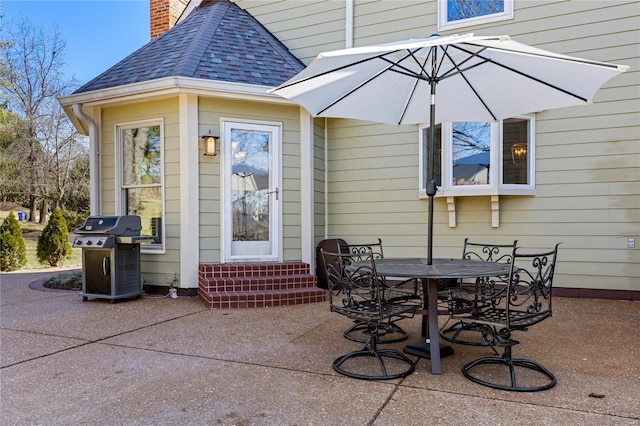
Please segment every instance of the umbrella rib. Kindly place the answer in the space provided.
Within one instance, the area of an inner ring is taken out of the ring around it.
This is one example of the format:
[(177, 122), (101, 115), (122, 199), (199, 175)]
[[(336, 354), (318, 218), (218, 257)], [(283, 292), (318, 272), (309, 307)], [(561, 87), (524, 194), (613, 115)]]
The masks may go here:
[[(316, 115), (320, 115), (324, 112), (355, 92), (367, 84), (374, 80), (382, 74), (389, 70), (390, 67), (386, 67), (378, 72), (376, 74), (365, 80), (350, 90), (344, 93), (336, 99), (320, 110), (318, 111)], [(375, 58), (379, 58), (385, 60), (380, 55)]]
[(355, 62), (351, 62), (347, 64), (334, 68), (324, 71), (320, 73), (309, 76), (302, 79), (283, 84), (273, 91), (275, 92), (282, 89), (283, 89), (321, 77), (332, 73), (338, 71), (353, 67), (357, 65), (378, 59), (381, 59), (393, 65), (399, 65), (389, 60), (384, 57), (390, 53), (395, 53), (404, 49), (399, 49), (393, 52), (387, 52), (360, 60)]
[[(388, 51), (387, 53), (378, 55), (340, 68), (336, 68), (335, 70), (343, 69), (349, 66), (362, 63), (374, 59), (380, 59), (390, 65), (382, 69), (374, 75), (359, 84), (347, 92), (346, 92), (323, 108), (318, 111), (317, 115), (321, 115), (321, 114), (358, 90), (369, 83), (374, 80), (387, 71), (391, 71), (412, 77), (421, 78), (421, 76), (416, 74), (407, 68), (399, 64), (399, 62), (404, 60), (409, 56), (413, 56), (412, 52), (410, 52), (405, 56), (397, 61), (398, 62), (391, 61), (385, 57), (390, 53)], [(395, 67), (401, 68), (399, 70), (393, 68)], [(394, 53), (400, 51), (399, 50), (392, 52)], [(320, 77), (321, 74), (315, 75)]]
[[(418, 84), (419, 80), (424, 80), (430, 82), (430, 84), (435, 77), (435, 74), (430, 77), (428, 73), (425, 68), (432, 51), (431, 49), (425, 60), (422, 64), (414, 54), (416, 52), (409, 52), (409, 54), (420, 68), (420, 74), (412, 73), (412, 75), (416, 77), (413, 87), (408, 97), (404, 107), (397, 124), (399, 125), (405, 117), (407, 110), (408, 112), (409, 105), (416, 91)], [(405, 68), (399, 65), (398, 66)]]
[[(476, 55), (478, 54), (473, 54), (464, 60), (459, 64), (455, 62), (447, 50), (443, 50), (444, 55), (450, 59), (454, 67), (458, 71), (455, 73), (451, 73), (448, 71), (444, 74), (443, 79), (455, 75), (459, 74), (464, 80), (467, 85), (484, 107), (494, 120), (498, 120), (496, 116), (491, 109), (480, 95), (475, 88), (470, 82), (464, 72), (470, 69), (474, 68), (481, 64), (476, 64), (464, 70), (459, 68), (474, 57), (480, 57)], [(444, 60), (444, 56), (443, 58), (441, 65)], [(484, 49), (482, 51), (477, 53), (481, 53)]]
[[(538, 78), (524, 72), (502, 63), (496, 61), (490, 58), (485, 57), (478, 53), (474, 53), (468, 50), (458, 46), (458, 49), (475, 56), (488, 62), (500, 67), (508, 70), (529, 79), (558, 91), (566, 94), (580, 100), (584, 102), (588, 102), (588, 99), (567, 90), (559, 87), (550, 83), (544, 81)], [(540, 55), (533, 55), (524, 53), (524, 55), (531, 56), (536, 56), (545, 57), (562, 60), (564, 59), (559, 58), (554, 58), (550, 56)], [(505, 49), (497, 49), (505, 51), (510, 52), (512, 50)], [(573, 61), (576, 62), (582, 62), (580, 61)]]

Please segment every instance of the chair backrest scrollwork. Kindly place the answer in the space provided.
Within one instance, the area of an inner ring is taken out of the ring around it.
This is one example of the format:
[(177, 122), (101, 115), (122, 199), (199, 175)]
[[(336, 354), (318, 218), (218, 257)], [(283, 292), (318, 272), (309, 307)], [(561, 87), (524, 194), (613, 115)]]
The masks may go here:
[(495, 262), (499, 262), (510, 263), (513, 250), (517, 245), (517, 239), (511, 244), (498, 244), (474, 242), (469, 241), (469, 238), (465, 238), (463, 249), (462, 259)]
[(552, 289), (559, 243), (554, 249), (546, 252), (529, 254), (513, 252), (508, 284), (508, 293), (506, 311), (506, 328), (511, 329), (524, 329), (543, 320), (552, 315)]
[[(382, 320), (382, 313), (380, 307), (383, 302), (384, 292), (384, 286), (382, 280), (378, 277), (375, 267), (373, 250), (369, 249), (367, 253), (359, 251), (355, 254), (347, 253), (328, 252), (321, 249), (322, 256), (326, 259), (333, 259), (325, 262), (327, 276), (331, 310), (353, 318), (359, 318), (373, 320)], [(354, 266), (357, 261), (358, 265)]]

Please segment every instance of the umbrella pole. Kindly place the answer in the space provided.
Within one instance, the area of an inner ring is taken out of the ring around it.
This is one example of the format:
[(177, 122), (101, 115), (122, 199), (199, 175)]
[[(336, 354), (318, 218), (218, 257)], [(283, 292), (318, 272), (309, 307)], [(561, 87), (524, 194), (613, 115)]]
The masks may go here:
[(430, 121), (429, 144), (428, 160), (429, 168), (429, 179), (426, 187), (426, 191), (429, 198), (428, 213), (428, 243), (427, 264), (432, 265), (433, 245), (433, 225), (434, 203), (434, 197), (437, 191), (437, 184), (435, 180), (435, 152), (435, 96), (436, 92), (435, 69), (435, 52), (433, 56), (434, 63), (433, 65), (434, 69), (432, 75), (431, 86), (430, 109)]

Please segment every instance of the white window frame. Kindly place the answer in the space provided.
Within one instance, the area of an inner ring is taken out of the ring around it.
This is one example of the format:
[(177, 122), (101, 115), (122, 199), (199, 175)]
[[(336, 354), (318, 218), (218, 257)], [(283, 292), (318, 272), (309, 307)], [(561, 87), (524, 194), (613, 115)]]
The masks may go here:
[(240, 254), (232, 254), (232, 247), (233, 241), (231, 223), (232, 217), (231, 204), (224, 201), (221, 210), (221, 248), (222, 254), (221, 258), (223, 262), (277, 261), (282, 261), (283, 222), (281, 205), (282, 195), (282, 164), (281, 153), (283, 142), (283, 124), (279, 122), (229, 118), (221, 117), (222, 139), (222, 172), (221, 176), (222, 194), (222, 200), (231, 200), (231, 174), (232, 164), (230, 155), (232, 151), (231, 144), (231, 130), (235, 128), (268, 132), (273, 131), (274, 138), (270, 146), (270, 193), (275, 191), (276, 201), (271, 204), (270, 212), (274, 220), (270, 222), (270, 229), (272, 254), (256, 254), (252, 255)]
[[(527, 156), (528, 184), (503, 184), (503, 142), (502, 121), (491, 122), (491, 168), (490, 183), (486, 185), (452, 185), (453, 165), (452, 140), (453, 126), (451, 122), (442, 123), (441, 127), (442, 143), (441, 182), (435, 197), (507, 195), (535, 195), (535, 115), (520, 115), (513, 118), (528, 120), (528, 149)], [(419, 195), (421, 199), (427, 197), (426, 190), (425, 162), (426, 146), (425, 134), (430, 126), (419, 126)], [(495, 167), (496, 163), (500, 167)]]
[(514, 19), (514, 0), (503, 0), (504, 8), (503, 12), (452, 21), (450, 22), (447, 20), (448, 10), (447, 0), (438, 0), (437, 4), (438, 26), (438, 31), (450, 30), (460, 28), (483, 24), (505, 20)]
[(162, 236), (162, 243), (146, 243), (141, 245), (141, 253), (150, 254), (161, 254), (165, 253), (166, 241), (166, 198), (165, 187), (164, 130), (164, 118), (152, 119), (135, 121), (115, 124), (114, 128), (115, 142), (115, 165), (114, 169), (115, 173), (115, 213), (123, 215), (127, 214), (123, 178), (123, 154), (121, 132), (125, 130), (133, 129), (142, 127), (159, 126), (160, 130), (160, 189), (162, 196), (162, 218), (160, 231)]

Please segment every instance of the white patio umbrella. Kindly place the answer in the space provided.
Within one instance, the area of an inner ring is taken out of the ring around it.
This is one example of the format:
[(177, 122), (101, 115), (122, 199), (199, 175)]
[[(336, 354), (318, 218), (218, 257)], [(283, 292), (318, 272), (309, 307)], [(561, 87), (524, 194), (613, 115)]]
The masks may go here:
[[(301, 105), (314, 116), (349, 118), (392, 124), (434, 124), (451, 121), (473, 121), (486, 122), (549, 109), (590, 103), (595, 93), (607, 80), (629, 69), (624, 66), (571, 57), (543, 50), (514, 41), (507, 36), (476, 36), (469, 34), (443, 37), (436, 35), (426, 39), (415, 39), (391, 43), (321, 53), (307, 68), (272, 91)], [(428, 166), (431, 173), (426, 186), (429, 199), (428, 264), (432, 262), (433, 230), (433, 199), (437, 190), (434, 175), (434, 148), (435, 126), (431, 125)]]

